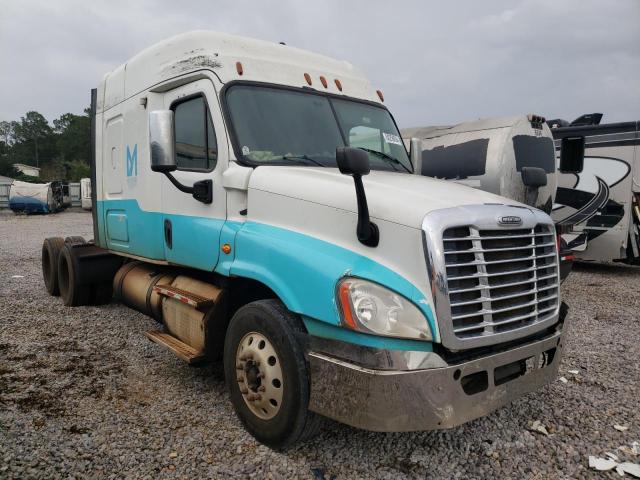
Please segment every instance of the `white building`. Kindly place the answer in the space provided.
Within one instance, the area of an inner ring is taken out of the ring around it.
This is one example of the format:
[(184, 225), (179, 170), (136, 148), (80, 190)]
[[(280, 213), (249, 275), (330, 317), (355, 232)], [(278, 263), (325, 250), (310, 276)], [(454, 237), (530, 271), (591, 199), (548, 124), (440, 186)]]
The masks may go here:
[(17, 171), (26, 175), (35, 177), (39, 177), (40, 172), (40, 168), (29, 165), (16, 163), (17, 164), (13, 164), (13, 166)]

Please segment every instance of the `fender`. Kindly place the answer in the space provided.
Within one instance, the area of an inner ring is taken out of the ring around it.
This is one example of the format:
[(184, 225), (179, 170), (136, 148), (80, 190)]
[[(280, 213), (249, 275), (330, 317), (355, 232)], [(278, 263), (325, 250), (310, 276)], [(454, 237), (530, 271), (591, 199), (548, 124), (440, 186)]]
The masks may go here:
[(240, 228), (235, 237), (235, 256), (229, 271), (230, 275), (249, 278), (262, 282), (276, 293), (289, 310), (333, 326), (339, 326), (341, 322), (335, 294), (337, 283), (343, 276), (355, 276), (381, 284), (412, 301), (425, 315), (435, 341), (439, 341), (438, 329), (429, 302), (418, 288), (406, 279), (388, 268), (366, 257), (352, 251), (306, 235), (274, 226), (248, 221)]

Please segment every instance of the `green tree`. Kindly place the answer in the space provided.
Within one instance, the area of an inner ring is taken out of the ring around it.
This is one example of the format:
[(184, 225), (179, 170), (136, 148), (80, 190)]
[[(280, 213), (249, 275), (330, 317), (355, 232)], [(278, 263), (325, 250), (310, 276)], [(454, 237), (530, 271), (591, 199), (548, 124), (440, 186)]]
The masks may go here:
[(28, 111), (23, 118), (22, 116), (20, 121), (16, 123), (14, 129), (16, 142), (23, 144), (32, 143), (35, 156), (36, 167), (40, 165), (40, 152), (43, 143), (51, 139), (53, 132), (44, 116), (38, 112), (34, 111)]
[(6, 146), (10, 146), (13, 140), (14, 131), (16, 122), (0, 121), (0, 138)]
[(60, 160), (65, 161), (89, 163), (90, 153), (90, 117), (85, 109), (85, 115), (75, 115), (70, 113), (66, 113), (53, 121), (56, 138), (56, 149)]

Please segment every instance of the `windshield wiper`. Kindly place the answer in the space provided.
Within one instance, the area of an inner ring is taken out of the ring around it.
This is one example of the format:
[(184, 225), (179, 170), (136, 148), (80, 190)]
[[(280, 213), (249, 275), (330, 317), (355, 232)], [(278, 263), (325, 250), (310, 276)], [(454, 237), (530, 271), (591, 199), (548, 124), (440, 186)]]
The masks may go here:
[(382, 159), (394, 164), (398, 164), (404, 168), (408, 173), (412, 173), (404, 164), (397, 159), (383, 152), (371, 149), (364, 147), (355, 147), (370, 153), (377, 155)]
[(301, 155), (284, 155), (280, 158), (286, 160), (304, 160), (312, 163), (319, 166), (324, 167), (325, 167), (325, 165), (318, 161), (312, 158), (305, 154)]

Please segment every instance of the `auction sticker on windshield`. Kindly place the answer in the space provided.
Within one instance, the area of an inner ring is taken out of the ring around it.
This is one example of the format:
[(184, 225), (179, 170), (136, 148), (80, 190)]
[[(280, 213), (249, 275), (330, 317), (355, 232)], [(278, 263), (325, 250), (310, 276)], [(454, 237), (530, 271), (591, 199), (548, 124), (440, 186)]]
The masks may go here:
[(392, 144), (402, 145), (402, 142), (400, 137), (396, 135), (383, 132), (383, 136), (386, 142)]

